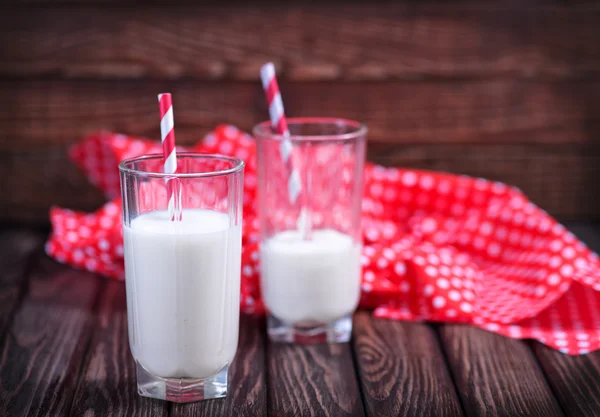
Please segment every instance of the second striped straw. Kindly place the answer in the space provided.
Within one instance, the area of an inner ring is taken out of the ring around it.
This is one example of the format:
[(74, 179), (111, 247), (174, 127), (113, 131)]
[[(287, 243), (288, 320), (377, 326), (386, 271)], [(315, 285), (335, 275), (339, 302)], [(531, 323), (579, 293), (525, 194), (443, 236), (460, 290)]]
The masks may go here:
[[(293, 149), (284, 109), (282, 98), (277, 82), (274, 64), (270, 62), (263, 65), (260, 72), (263, 88), (265, 92), (268, 105), (270, 118), (273, 130), (278, 134), (283, 136), (280, 146), (280, 154), (286, 168), (288, 175), (288, 195), (290, 203), (295, 204), (302, 190), (302, 185), (300, 176), (298, 171), (293, 165), (291, 155)], [(298, 227), (303, 233), (304, 239), (309, 239), (311, 226), (310, 215), (310, 210), (306, 203), (302, 208), (298, 223)], [(304, 201), (309, 201), (305, 197)]]
[(262, 83), (266, 96), (269, 109), (270, 118), (273, 128), (277, 134), (283, 135), (284, 139), (281, 141), (280, 148), (281, 157), (289, 172), (288, 187), (289, 198), (291, 203), (295, 203), (301, 190), (301, 182), (299, 174), (293, 167), (291, 159), (292, 145), (285, 115), (282, 99), (275, 74), (275, 69), (273, 64), (269, 62), (261, 67), (261, 77)]

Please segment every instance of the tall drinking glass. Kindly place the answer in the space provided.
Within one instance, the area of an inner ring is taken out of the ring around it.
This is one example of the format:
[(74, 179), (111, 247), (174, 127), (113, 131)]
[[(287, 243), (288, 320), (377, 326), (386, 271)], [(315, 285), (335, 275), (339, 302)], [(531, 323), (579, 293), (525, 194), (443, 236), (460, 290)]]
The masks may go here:
[[(137, 366), (137, 382), (139, 395), (177, 402), (188, 402), (226, 396), (227, 390), (228, 368), (234, 357), (238, 343), (243, 175), (244, 162), (223, 156), (177, 153), (178, 170), (176, 174), (163, 174), (162, 155), (148, 155), (125, 160), (119, 166), (122, 192), (126, 287), (130, 347)], [(175, 210), (168, 211), (169, 189), (174, 192)]]
[[(268, 334), (272, 340), (303, 343), (326, 342), (344, 342), (350, 340), (352, 328), (352, 314), (358, 304), (360, 292), (361, 262), (361, 244), (360, 220), (366, 140), (366, 126), (354, 121), (329, 118), (289, 118), (288, 122), (292, 147), (290, 163), (282, 160), (280, 146), (287, 137), (274, 133), (269, 122), (261, 123), (254, 128), (258, 149), (258, 165), (261, 231), (261, 289), (268, 312)], [(290, 191), (292, 171), (299, 176), (301, 185), (298, 197), (294, 200)]]

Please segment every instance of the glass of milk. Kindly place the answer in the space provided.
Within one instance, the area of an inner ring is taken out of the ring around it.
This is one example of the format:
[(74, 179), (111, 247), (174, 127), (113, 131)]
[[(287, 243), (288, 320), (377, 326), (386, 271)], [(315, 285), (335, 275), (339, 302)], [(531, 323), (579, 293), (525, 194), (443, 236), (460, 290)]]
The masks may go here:
[[(262, 246), (260, 252), (262, 294), (268, 313), (268, 333), (271, 340), (296, 343), (345, 342), (350, 339), (352, 330), (352, 314), (359, 303), (361, 270), (361, 242), (360, 221), (367, 126), (354, 121), (331, 118), (289, 118), (290, 138), (274, 133), (269, 122), (261, 123), (254, 128), (258, 149), (258, 173)], [(300, 178), (300, 191), (295, 202), (290, 195), (291, 170)], [(281, 158), (280, 144), (287, 139), (293, 145), (290, 160), (287, 164)]]
[[(178, 174), (164, 175), (162, 155), (148, 155), (125, 160), (119, 165), (122, 195), (124, 248), (128, 325), (130, 348), (137, 367), (138, 393), (143, 396), (178, 402), (188, 402), (227, 396), (228, 368), (234, 357), (238, 344), (243, 176), (244, 163), (239, 159), (216, 155), (177, 153)], [(169, 211), (169, 188), (174, 196), (174, 210)]]

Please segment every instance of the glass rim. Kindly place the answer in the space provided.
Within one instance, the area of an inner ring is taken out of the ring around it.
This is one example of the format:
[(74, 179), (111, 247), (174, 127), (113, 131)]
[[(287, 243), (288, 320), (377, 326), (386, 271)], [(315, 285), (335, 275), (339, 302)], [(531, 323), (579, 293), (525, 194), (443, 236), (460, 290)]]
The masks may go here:
[(308, 125), (322, 125), (327, 124), (347, 126), (354, 128), (352, 132), (338, 134), (296, 135), (287, 136), (273, 132), (271, 121), (264, 121), (254, 126), (252, 131), (255, 138), (262, 137), (268, 137), (269, 139), (282, 140), (287, 139), (293, 141), (342, 141), (356, 139), (365, 136), (368, 130), (367, 126), (363, 123), (349, 119), (332, 117), (293, 117), (286, 119), (288, 125), (297, 125), (301, 124)]
[(132, 157), (125, 159), (119, 163), (118, 168), (121, 173), (131, 174), (142, 177), (161, 178), (200, 178), (225, 176), (239, 172), (244, 168), (245, 163), (242, 159), (219, 154), (207, 154), (192, 152), (177, 152), (177, 158), (189, 158), (211, 160), (219, 160), (229, 162), (233, 165), (229, 168), (218, 170), (202, 172), (177, 173), (169, 174), (161, 172), (150, 171), (132, 168), (126, 165), (136, 162), (163, 159), (163, 154), (148, 154)]

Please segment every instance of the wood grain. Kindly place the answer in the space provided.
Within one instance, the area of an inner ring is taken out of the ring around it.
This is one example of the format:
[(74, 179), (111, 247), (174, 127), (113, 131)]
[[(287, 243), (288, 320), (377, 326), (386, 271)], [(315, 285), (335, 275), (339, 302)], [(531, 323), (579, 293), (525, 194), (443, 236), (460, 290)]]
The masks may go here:
[(466, 412), (470, 416), (562, 416), (563, 414), (533, 354), (525, 342), (506, 338), (471, 326), (447, 324), (440, 327), (439, 332), (452, 374)]
[[(600, 83), (531, 83), (506, 81), (479, 81), (459, 84), (430, 82), (410, 83), (325, 84), (308, 82), (282, 85), (290, 115), (326, 114), (362, 120), (369, 125), (370, 159), (387, 165), (439, 169), (502, 180), (522, 188), (539, 204), (556, 216), (594, 218), (600, 211), (595, 199), (588, 198), (595, 188), (594, 178), (598, 178), (599, 156), (597, 115), (593, 109), (600, 107)], [(258, 83), (153, 82), (49, 81), (23, 82), (0, 82), (1, 101), (14, 103), (15, 112), (0, 113), (0, 174), (12, 180), (0, 183), (0, 190), (6, 198), (0, 203), (0, 219), (45, 221), (50, 203), (88, 211), (99, 206), (104, 199), (66, 159), (65, 146), (98, 129), (110, 129), (126, 133), (158, 138), (155, 92), (171, 90), (176, 98), (178, 143), (186, 144), (194, 143), (218, 123), (231, 122), (246, 130), (265, 117), (264, 96)]]
[(598, 149), (594, 146), (572, 144), (574, 145), (539, 146), (535, 145), (495, 145), (467, 146), (451, 145), (425, 146), (371, 147), (369, 159), (387, 166), (398, 166), (449, 172), (487, 178), (504, 182), (521, 188), (530, 199), (553, 215), (566, 219), (596, 219), (600, 213), (600, 207), (596, 205), (594, 196), (598, 191), (597, 183), (600, 173), (600, 160), (598, 160)]
[(67, 148), (56, 150), (48, 150), (48, 152), (20, 153), (13, 155), (0, 154), (0, 175), (6, 175), (7, 181), (0, 182), (0, 191), (4, 196), (0, 201), (0, 219), (10, 222), (26, 222), (36, 224), (47, 224), (49, 220), (48, 214), (51, 206), (55, 205), (73, 209), (78, 209), (91, 211), (101, 206), (105, 201), (103, 194), (93, 186), (89, 182), (84, 175), (67, 157)]
[(371, 318), (369, 312), (357, 312), (354, 321), (354, 348), (366, 410), (368, 416), (412, 416), (416, 415), (463, 416), (458, 397), (448, 371), (434, 330), (428, 325), (416, 323), (407, 323)]
[(264, 351), (264, 324), (262, 318), (242, 316), (240, 324), (240, 338), (236, 358), (230, 370), (230, 388), (227, 398), (223, 400), (200, 402), (189, 404), (174, 404), (142, 397), (137, 394), (135, 365), (129, 349), (125, 295), (125, 288), (122, 282), (109, 281), (106, 285), (101, 301), (88, 356), (71, 412), (71, 416), (105, 416), (109, 417), (166, 416), (259, 416), (266, 415), (266, 389)]
[(15, 417), (24, 416), (45, 416), (68, 415), (72, 402), (87, 345), (92, 333), (94, 301), (99, 293), (101, 282), (92, 274), (75, 270), (44, 258), (33, 273), (30, 281), (29, 292), (15, 316), (3, 345), (0, 357), (0, 415)]
[[(593, 197), (598, 192), (597, 181), (600, 176), (600, 148), (583, 144), (538, 146), (509, 144), (492, 145), (412, 144), (401, 145), (372, 143), (369, 148), (369, 160), (388, 166), (395, 166), (446, 171), (503, 181), (519, 187), (536, 203), (553, 215), (566, 219), (598, 219), (600, 215), (600, 200)], [(48, 221), (48, 209), (52, 204), (74, 209), (94, 210), (104, 202), (104, 198), (99, 191), (89, 184), (83, 174), (66, 159), (66, 148), (58, 150), (20, 153), (7, 157), (0, 154), (0, 177), (13, 179), (0, 183), (0, 195), (5, 196), (0, 201), (0, 219), (6, 221), (16, 221), (45, 225)]]
[[(378, 80), (432, 77), (457, 79), (504, 76), (525, 78), (540, 77), (583, 77), (600, 72), (600, 49), (595, 42), (600, 35), (598, 6), (582, 4), (560, 7), (559, 3), (550, 1), (522, 4), (515, 2), (485, 2), (385, 4), (362, 4), (355, 2), (329, 2), (321, 4), (299, 2), (283, 5), (264, 4), (252, 5), (236, 2), (206, 7), (134, 7), (115, 2), (119, 7), (51, 7), (61, 1), (41, 2), (47, 7), (30, 9), (10, 8), (3, 10), (0, 20), (0, 49), (3, 57), (0, 74), (22, 77), (52, 75), (79, 78), (143, 78), (256, 79), (258, 66), (264, 61), (274, 59), (278, 64), (282, 77), (297, 80)], [(272, 23), (277, 21), (277, 35), (273, 36)]]
[(267, 415), (267, 392), (265, 354), (265, 327), (263, 318), (242, 315), (240, 323), (240, 336), (237, 353), (230, 370), (228, 394), (225, 399), (187, 404), (173, 404), (170, 417), (211, 417), (228, 416), (251, 417)]
[(353, 361), (350, 344), (328, 344), (300, 345), (277, 343), (268, 343), (267, 348), (268, 376), (268, 405), (269, 415), (274, 417), (295, 416), (364, 416), (364, 411)]
[[(596, 416), (600, 411), (600, 352), (595, 352), (580, 356), (565, 355), (538, 342), (532, 342), (533, 350), (538, 359), (545, 374), (547, 380), (565, 413), (570, 416)], [(594, 251), (600, 251), (600, 228), (596, 225), (580, 222), (568, 222), (564, 224)]]
[(565, 226), (590, 248), (592, 250), (600, 254), (600, 224), (581, 221), (569, 221), (565, 222)]
[(580, 356), (567, 356), (536, 341), (533, 345), (533, 349), (546, 375), (547, 380), (566, 415), (576, 417), (597, 416), (600, 411), (600, 351)]
[(93, 334), (87, 356), (87, 360), (82, 369), (82, 376), (77, 389), (70, 415), (74, 417), (84, 416), (89, 417), (143, 417), (166, 417), (168, 413), (169, 403), (139, 396), (137, 392), (135, 364), (131, 356), (129, 347), (124, 282), (108, 281), (99, 303), (98, 311), (93, 324)]
[(24, 229), (4, 229), (0, 231), (0, 340), (2, 340), (8, 325), (9, 325), (15, 311), (26, 292), (29, 275), (33, 261), (33, 257), (39, 254), (43, 240), (42, 234)]
[[(370, 159), (387, 165), (434, 169), (487, 177), (519, 186), (552, 214), (565, 217), (598, 218), (599, 204), (589, 196), (596, 188), (594, 179), (598, 178), (599, 156), (597, 114), (593, 109), (600, 107), (600, 83), (543, 83), (503, 80), (462, 83), (410, 82), (389, 82), (361, 84), (282, 83), (289, 112), (295, 115), (326, 114), (363, 120), (369, 125)], [(218, 123), (231, 122), (246, 130), (265, 117), (264, 96), (258, 83), (211, 83), (191, 81), (169, 82), (50, 81), (20, 82), (0, 82), (0, 99), (14, 104), (15, 112), (0, 113), (0, 173), (9, 180), (0, 184), (0, 190), (6, 198), (0, 203), (0, 219), (44, 222), (50, 203), (88, 211), (99, 206), (104, 199), (66, 159), (66, 145), (97, 129), (110, 129), (121, 132), (158, 138), (155, 92), (171, 90), (176, 98), (178, 143), (186, 144), (194, 143)]]
[[(580, 82), (572, 81), (550, 82), (507, 80), (455, 82), (423, 81), (419, 82), (321, 83), (317, 82), (281, 83), (288, 116), (333, 116), (360, 120), (369, 126), (369, 140), (374, 143), (405, 144), (475, 143), (482, 144), (511, 143), (530, 144), (599, 142), (600, 118), (595, 110), (600, 107), (600, 81)], [(85, 134), (101, 129), (113, 130), (123, 133), (159, 138), (155, 101), (157, 92), (170, 91), (174, 98), (178, 143), (187, 144), (197, 141), (218, 123), (232, 123), (248, 132), (256, 123), (267, 118), (265, 99), (259, 82), (145, 81), (14, 81), (0, 81), (0, 101), (10, 103), (11, 111), (0, 112), (0, 151), (21, 151), (46, 150), (78, 140)]]

